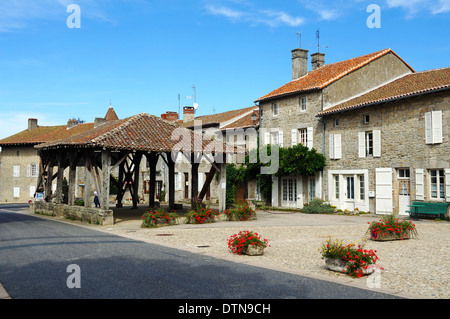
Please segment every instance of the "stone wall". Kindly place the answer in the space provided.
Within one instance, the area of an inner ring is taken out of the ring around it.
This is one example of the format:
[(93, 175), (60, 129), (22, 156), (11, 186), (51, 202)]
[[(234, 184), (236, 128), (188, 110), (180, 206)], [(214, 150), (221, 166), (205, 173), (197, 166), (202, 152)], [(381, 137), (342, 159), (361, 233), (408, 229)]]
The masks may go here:
[(86, 223), (102, 225), (113, 225), (114, 221), (113, 210), (104, 210), (96, 208), (88, 208), (81, 206), (70, 206), (63, 204), (48, 203), (41, 201), (36, 201), (31, 204), (31, 208), (34, 213), (39, 214), (53, 216), (62, 216), (65, 218), (73, 220), (78, 220)]

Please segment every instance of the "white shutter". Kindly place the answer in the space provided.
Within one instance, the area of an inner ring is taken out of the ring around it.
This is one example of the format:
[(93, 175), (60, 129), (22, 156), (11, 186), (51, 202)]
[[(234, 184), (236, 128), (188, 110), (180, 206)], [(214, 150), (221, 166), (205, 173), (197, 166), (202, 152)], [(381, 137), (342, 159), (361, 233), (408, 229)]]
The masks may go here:
[(366, 157), (365, 140), (365, 132), (359, 132), (358, 135), (358, 143), (359, 157), (362, 158)]
[(432, 114), (431, 118), (432, 124), (432, 140), (433, 144), (440, 143), (444, 142), (443, 141), (442, 130), (442, 111), (433, 111)]
[(373, 130), (373, 156), (376, 157), (381, 157), (381, 131), (379, 130)]
[(329, 155), (330, 159), (334, 159), (335, 158), (334, 141), (334, 136), (335, 135), (331, 134), (329, 136)]
[(424, 170), (422, 169), (415, 169), (415, 175), (416, 193), (415, 200), (420, 200), (418, 201), (424, 200)]
[(426, 144), (432, 144), (433, 141), (432, 136), (432, 116), (431, 112), (427, 112), (426, 114), (425, 112), (425, 138)]
[(204, 183), (203, 179), (204, 175), (204, 173), (200, 173), (199, 171), (198, 176), (198, 191), (200, 192), (202, 189)]
[(264, 145), (266, 145), (270, 144), (270, 134), (271, 136), (270, 132), (265, 132), (264, 135)]
[(32, 186), (34, 185), (30, 186), (30, 198), (34, 197), (34, 195), (36, 191), (36, 186)]
[(278, 133), (278, 145), (279, 143), (280, 147), (283, 147), (284, 143), (283, 145), (284, 141), (283, 134), (283, 130), (280, 130)]
[(334, 155), (335, 159), (341, 159), (342, 157), (341, 139), (341, 134), (335, 134), (334, 137)]
[(291, 132), (291, 146), (293, 146), (297, 145), (297, 131), (298, 133), (297, 129), (292, 129)]
[(13, 190), (13, 197), (16, 198), (20, 197), (20, 187), (14, 187)]
[(27, 165), (27, 177), (31, 177), (31, 165)]
[(392, 214), (393, 210), (392, 185), (392, 168), (376, 168), (376, 213), (385, 214)]
[(445, 168), (445, 194), (446, 202), (450, 202), (450, 168)]
[(175, 174), (175, 190), (181, 190), (181, 173), (177, 172)]
[(313, 129), (312, 127), (308, 127), (307, 130), (307, 147), (310, 149), (314, 148), (313, 147)]

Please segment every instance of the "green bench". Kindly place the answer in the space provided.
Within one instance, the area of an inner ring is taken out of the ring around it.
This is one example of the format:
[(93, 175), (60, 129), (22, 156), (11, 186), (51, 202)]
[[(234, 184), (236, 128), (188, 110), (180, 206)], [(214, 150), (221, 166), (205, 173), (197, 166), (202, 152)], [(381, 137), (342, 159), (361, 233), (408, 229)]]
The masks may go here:
[(412, 205), (408, 205), (410, 208), (410, 210), (406, 212), (409, 213), (412, 218), (413, 216), (417, 219), (419, 214), (420, 215), (436, 215), (443, 218), (447, 213), (449, 203), (437, 202), (413, 202)]

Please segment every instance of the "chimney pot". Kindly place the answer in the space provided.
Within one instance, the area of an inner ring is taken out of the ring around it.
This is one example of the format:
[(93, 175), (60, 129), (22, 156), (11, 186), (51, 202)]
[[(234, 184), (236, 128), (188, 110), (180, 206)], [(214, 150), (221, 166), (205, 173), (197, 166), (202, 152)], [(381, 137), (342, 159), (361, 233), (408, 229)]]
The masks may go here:
[(292, 80), (295, 80), (302, 77), (307, 74), (308, 70), (308, 50), (298, 48), (291, 51), (292, 53)]
[(183, 109), (183, 122), (189, 122), (194, 120), (195, 116), (195, 111), (194, 107), (189, 106), (185, 106)]

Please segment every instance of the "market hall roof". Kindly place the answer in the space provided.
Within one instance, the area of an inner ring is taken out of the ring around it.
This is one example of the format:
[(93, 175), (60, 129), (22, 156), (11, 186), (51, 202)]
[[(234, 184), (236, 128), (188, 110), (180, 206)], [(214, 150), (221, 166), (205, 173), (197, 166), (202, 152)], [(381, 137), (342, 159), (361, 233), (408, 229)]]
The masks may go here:
[(354, 109), (367, 106), (391, 101), (444, 90), (450, 89), (450, 67), (443, 68), (424, 71), (409, 74), (402, 77), (376, 89), (347, 101), (331, 107), (318, 113), (318, 116), (323, 116)]
[(146, 113), (142, 113), (125, 119), (105, 122), (98, 126), (75, 135), (41, 144), (34, 147), (38, 149), (48, 149), (73, 147), (88, 148), (97, 148), (115, 150), (129, 150), (153, 152), (169, 152), (173, 150), (202, 152), (209, 153), (217, 153), (232, 152), (232, 150), (227, 150), (225, 145), (219, 141), (210, 140), (202, 135), (160, 118)]
[(311, 71), (305, 75), (284, 85), (260, 98), (254, 102), (260, 102), (292, 94), (313, 90), (322, 89), (324, 88), (348, 74), (356, 70), (381, 57), (391, 53), (403, 62), (409, 68), (414, 72), (414, 70), (405, 62), (391, 49), (385, 49), (380, 51), (336, 63), (326, 64), (319, 68)]

